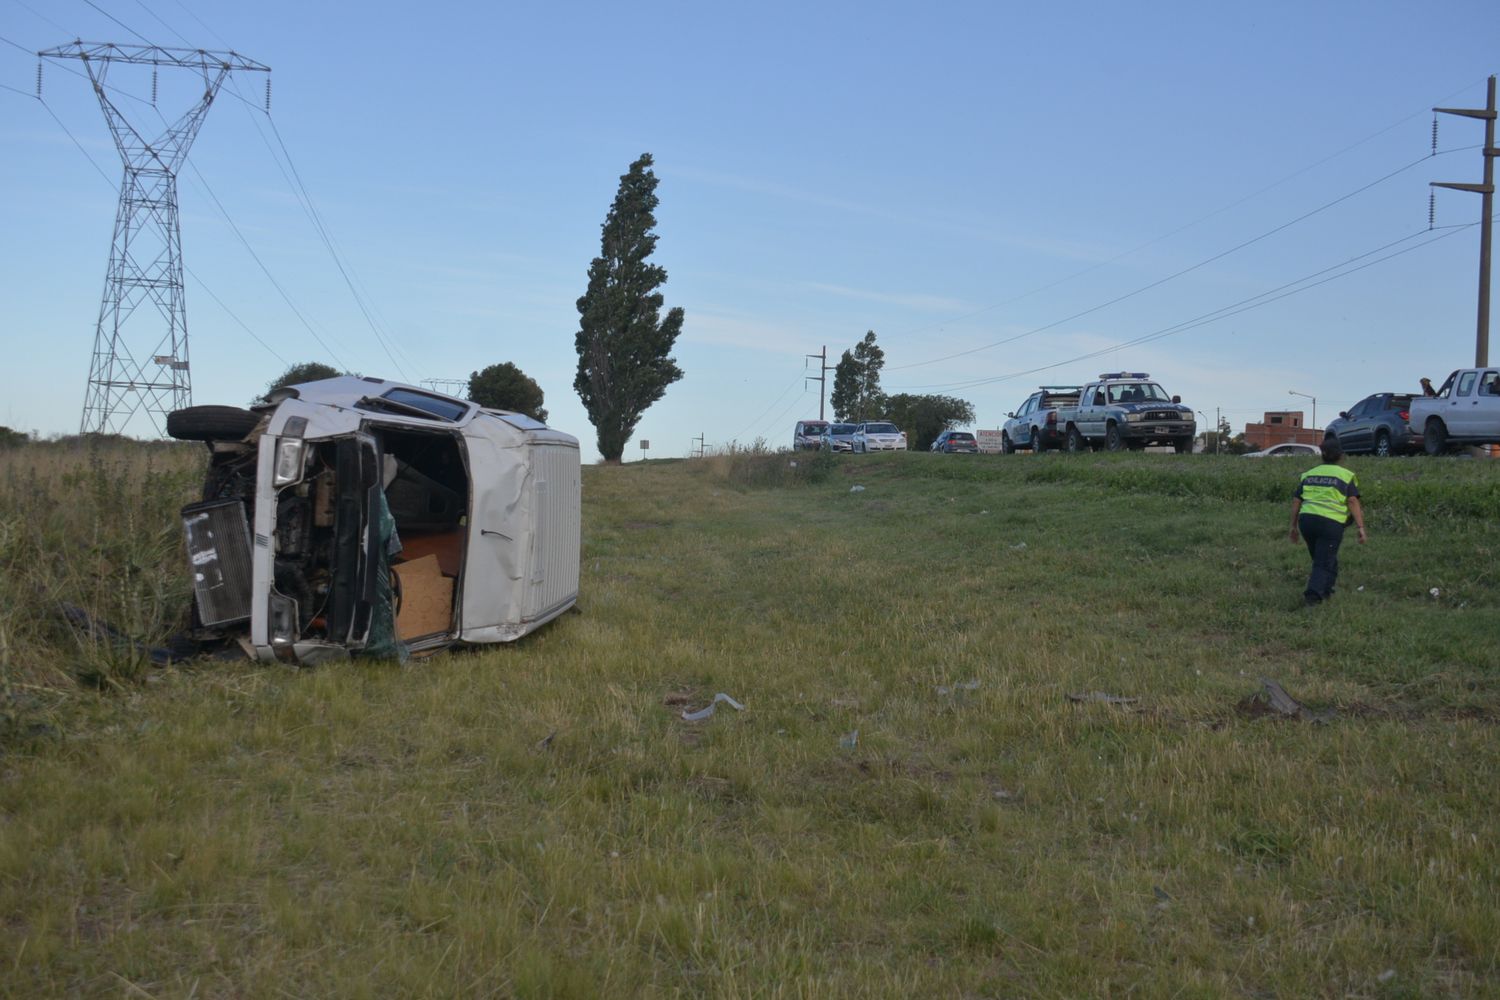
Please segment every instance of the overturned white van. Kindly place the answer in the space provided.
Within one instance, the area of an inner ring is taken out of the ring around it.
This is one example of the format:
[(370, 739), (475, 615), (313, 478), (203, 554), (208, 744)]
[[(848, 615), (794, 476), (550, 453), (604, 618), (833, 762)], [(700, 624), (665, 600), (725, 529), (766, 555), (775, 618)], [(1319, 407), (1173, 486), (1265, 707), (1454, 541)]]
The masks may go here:
[(191, 407), (168, 414), (168, 432), (176, 438), (206, 442), (212, 452), (202, 501), (182, 509), (194, 585), (196, 625), (227, 634), (248, 630), (248, 642), (261, 660), (308, 664), (361, 652), (401, 655), (458, 643), (504, 642), (522, 637), (576, 604), (580, 561), (580, 453), (577, 439), (523, 415), (486, 409), (468, 401), (385, 380), (345, 376), (278, 389), (266, 404), (251, 410), (214, 406)]

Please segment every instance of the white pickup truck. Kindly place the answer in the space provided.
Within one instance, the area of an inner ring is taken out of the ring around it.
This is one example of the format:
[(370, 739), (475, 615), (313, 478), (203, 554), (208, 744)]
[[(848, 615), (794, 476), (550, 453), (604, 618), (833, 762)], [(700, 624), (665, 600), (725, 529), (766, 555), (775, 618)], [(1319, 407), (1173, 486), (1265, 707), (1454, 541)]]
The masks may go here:
[(1429, 455), (1440, 455), (1457, 445), (1500, 444), (1500, 368), (1487, 367), (1460, 369), (1450, 374), (1435, 395), (1414, 397), (1409, 410), (1408, 424), (1412, 431), (1423, 435), (1424, 448)]

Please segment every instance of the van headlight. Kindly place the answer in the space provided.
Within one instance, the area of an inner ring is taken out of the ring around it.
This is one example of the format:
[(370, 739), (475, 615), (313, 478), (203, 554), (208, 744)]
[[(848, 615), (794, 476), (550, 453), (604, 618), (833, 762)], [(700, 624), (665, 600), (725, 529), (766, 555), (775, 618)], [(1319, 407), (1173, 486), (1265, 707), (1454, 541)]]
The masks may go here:
[(303, 439), (282, 437), (277, 440), (276, 455), (273, 478), (273, 486), (279, 488), (298, 482), (303, 478), (304, 443)]
[(296, 601), (273, 591), (269, 599), (269, 632), (272, 645), (276, 647), (286, 647), (294, 643), (297, 637), (297, 627), (298, 611)]
[(1145, 414), (1142, 412), (1133, 412), (1126, 414), (1125, 418), (1127, 422), (1140, 422), (1145, 419)]

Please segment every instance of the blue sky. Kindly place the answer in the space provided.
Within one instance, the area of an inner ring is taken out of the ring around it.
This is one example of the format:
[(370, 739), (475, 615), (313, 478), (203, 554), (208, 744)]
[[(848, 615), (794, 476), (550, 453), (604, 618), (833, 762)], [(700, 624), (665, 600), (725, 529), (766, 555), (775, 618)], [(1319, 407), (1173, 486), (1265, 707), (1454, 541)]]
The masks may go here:
[[(675, 355), (685, 374), (639, 424), (653, 457), (685, 456), (701, 433), (709, 445), (788, 442), (793, 422), (819, 411), (805, 356), (827, 346), (831, 362), (872, 328), (887, 354), (886, 391), (942, 392), (972, 401), (981, 427), (994, 427), (1039, 383), (1077, 382), (1114, 368), (1148, 371), (1200, 411), (1224, 410), (1236, 429), (1269, 409), (1312, 408), (1290, 390), (1316, 395), (1320, 424), (1366, 394), (1439, 378), (1474, 358), (1478, 227), (1479, 196), (1442, 191), (1428, 232), (1428, 181), (1479, 181), (1482, 122), (1445, 116), (1431, 157), (1431, 106), (1482, 107), (1486, 77), (1500, 69), (1500, 6), (1493, 2), (1208, 4), (761, 3), (329, 4), (171, 0), (0, 0), (0, 159), (5, 368), (0, 424), (50, 435), (77, 431), (122, 169), (87, 81), (49, 63), (38, 102), (34, 50), (81, 39), (234, 50), (273, 67), (270, 119), (259, 74), (236, 78), (212, 108), (179, 182), (195, 402), (244, 403), (292, 361), (319, 360), (416, 383), (511, 360), (542, 384), (552, 424), (576, 434), (595, 458), (593, 431), (574, 392), (576, 307), (619, 176), (642, 151), (654, 154), (660, 179), (657, 259), (669, 272), (665, 301), (687, 311)], [(1119, 346), (1242, 306), (1357, 259), (1370, 266), (1287, 297), (1133, 346)], [(298, 199), (294, 168), (361, 296), (356, 298)], [(161, 72), (158, 106), (171, 118), (190, 101), (189, 82)], [(110, 84), (147, 98), (150, 74), (118, 66)], [(158, 122), (146, 101), (121, 98), (122, 106)]]

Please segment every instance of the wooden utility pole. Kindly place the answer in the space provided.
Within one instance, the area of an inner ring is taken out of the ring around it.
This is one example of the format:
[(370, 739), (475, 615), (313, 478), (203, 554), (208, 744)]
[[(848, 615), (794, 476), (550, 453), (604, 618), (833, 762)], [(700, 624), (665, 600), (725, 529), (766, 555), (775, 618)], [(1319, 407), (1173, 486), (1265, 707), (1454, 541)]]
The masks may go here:
[(1488, 77), (1488, 99), (1486, 109), (1465, 109), (1433, 108), (1435, 112), (1481, 119), (1485, 121), (1485, 142), (1482, 150), (1483, 162), (1483, 184), (1475, 184), (1433, 182), (1431, 186), (1481, 193), (1482, 198), (1478, 306), (1475, 367), (1487, 367), (1489, 363), (1489, 331), (1492, 230), (1492, 211), (1494, 190), (1494, 159), (1500, 153), (1495, 144), (1495, 127), (1497, 115), (1496, 92), (1496, 76)]

